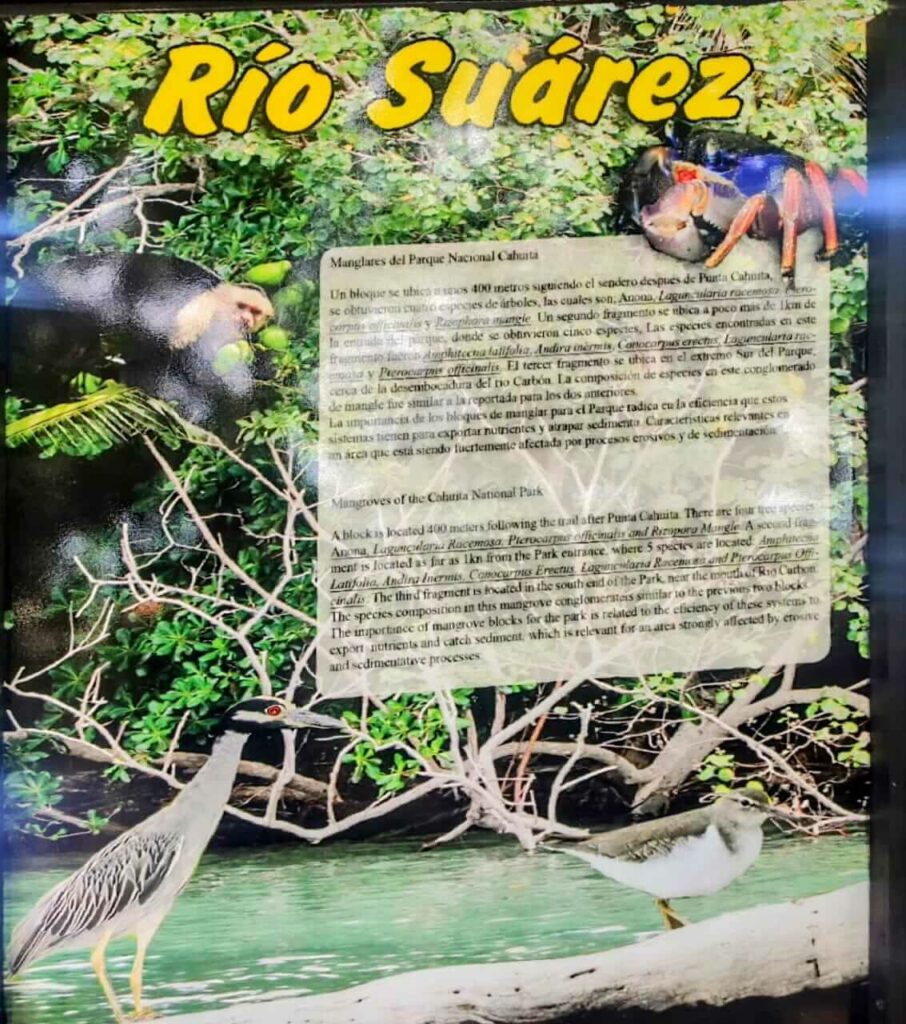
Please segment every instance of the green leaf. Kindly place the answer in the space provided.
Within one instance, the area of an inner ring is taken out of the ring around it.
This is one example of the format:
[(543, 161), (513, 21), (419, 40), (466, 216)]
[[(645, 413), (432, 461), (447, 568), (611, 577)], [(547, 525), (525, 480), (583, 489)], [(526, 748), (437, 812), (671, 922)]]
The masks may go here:
[(175, 422), (166, 403), (151, 399), (140, 390), (107, 380), (103, 386), (79, 399), (34, 412), (7, 424), (6, 443), (10, 449), (29, 442), (61, 449), (75, 448), (78, 455), (84, 447), (110, 446), (144, 433), (160, 433), (173, 428)]

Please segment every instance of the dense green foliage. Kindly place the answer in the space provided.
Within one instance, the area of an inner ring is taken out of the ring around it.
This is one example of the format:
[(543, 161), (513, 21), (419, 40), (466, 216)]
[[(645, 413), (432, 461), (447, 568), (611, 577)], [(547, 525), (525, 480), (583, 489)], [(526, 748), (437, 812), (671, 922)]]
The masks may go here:
[[(324, 13), (117, 14), (86, 17), (39, 15), (12, 20), (11, 37), (20, 59), (11, 76), (9, 145), (18, 182), (12, 210), (21, 231), (60, 209), (71, 198), (45, 179), (48, 174), (84, 183), (130, 156), (129, 186), (201, 180), (201, 188), (164, 211), (149, 237), (152, 248), (202, 263), (233, 281), (261, 261), (292, 260), (292, 277), (274, 292), (278, 324), (290, 333), (286, 350), (270, 352), (277, 371), (258, 410), (241, 424), (237, 451), (277, 484), (267, 442), (308, 451), (317, 437), (314, 380), (318, 346), (317, 265), (322, 253), (332, 246), (610, 234), (618, 227), (618, 182), (639, 149), (656, 138), (648, 127), (629, 120), (622, 102), (610, 102), (598, 126), (570, 124), (565, 129), (504, 125), (491, 132), (446, 129), (436, 118), (389, 136), (370, 126), (361, 113), (377, 89), (376, 73), (397, 45), (419, 35), (441, 36), (481, 63), (540, 46), (565, 30), (581, 35), (591, 49), (645, 58), (680, 51), (693, 61), (711, 51), (745, 51), (758, 69), (742, 88), (744, 110), (735, 127), (764, 137), (833, 169), (844, 164), (864, 170), (865, 130), (860, 91), (867, 5), (856, 0), (811, 0), (744, 8), (651, 6), (626, 10), (610, 5), (451, 14), (392, 8)], [(187, 710), (184, 738), (202, 740), (224, 706), (259, 686), (247, 660), (229, 638), (189, 611), (137, 615), (133, 597), (120, 589), (107, 595), (121, 607), (109, 637), (88, 654), (65, 662), (50, 673), (54, 695), (77, 704), (99, 665), (105, 668), (99, 719), (119, 731), (126, 750), (151, 763), (165, 755)], [(194, 40), (221, 43), (238, 55), (250, 54), (274, 36), (291, 39), (295, 49), (274, 71), (304, 55), (337, 72), (338, 93), (327, 117), (303, 137), (276, 135), (255, 122), (246, 136), (158, 138), (142, 133), (141, 116), (169, 45)], [(866, 631), (860, 539), (865, 512), (863, 398), (853, 386), (852, 334), (865, 319), (865, 259), (852, 253), (833, 274), (834, 418), (841, 478), (834, 550), (838, 609), (848, 614), (850, 637), (865, 654)], [(279, 573), (281, 508), (271, 492), (215, 447), (186, 445), (169, 453), (203, 513), (242, 517), (230, 540), (237, 563), (267, 588)], [(360, 744), (348, 757), (354, 778), (371, 778), (380, 794), (399, 790), (417, 773), (419, 763), (404, 753), (378, 749), (387, 737), (404, 737), (422, 756), (443, 763), (448, 728), (432, 696), (409, 695), (373, 711), (367, 725), (375, 742)], [(277, 687), (289, 681), (291, 658), (311, 637), (311, 629), (287, 615), (264, 617), (250, 635)], [(127, 209), (91, 224), (81, 242), (76, 231), (58, 234), (35, 250), (45, 260), (76, 249), (137, 248), (140, 235), (133, 212)], [(240, 580), (205, 575), (205, 558), (184, 552), (164, 556), (154, 568), (159, 578), (179, 584), (198, 569), (197, 587), (239, 594)], [(308, 569), (283, 595), (285, 601), (314, 615), (312, 534), (303, 524), (295, 541)], [(702, 781), (733, 779), (733, 754), (718, 752), (701, 768)], [(48, 801), (37, 777), (19, 784), (12, 797), (22, 808)], [(76, 583), (59, 589), (47, 615), (60, 615), (87, 595)], [(839, 758), (855, 766), (868, 757), (855, 729)], [(31, 739), (17, 748), (26, 771), (44, 745)], [(154, 508), (172, 489), (163, 479), (149, 489), (144, 506)], [(677, 698), (683, 694), (683, 678), (664, 675), (656, 685)], [(43, 727), (66, 727), (64, 715), (50, 708), (38, 722)], [(729, 698), (718, 686), (710, 699), (717, 710)], [(13, 414), (30, 411), (16, 395)]]

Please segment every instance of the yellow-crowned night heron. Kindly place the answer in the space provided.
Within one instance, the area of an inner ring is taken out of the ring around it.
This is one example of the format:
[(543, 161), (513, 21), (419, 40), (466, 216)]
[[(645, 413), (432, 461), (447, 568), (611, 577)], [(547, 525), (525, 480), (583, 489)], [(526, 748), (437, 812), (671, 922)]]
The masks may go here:
[(763, 840), (762, 824), (769, 815), (784, 817), (786, 813), (772, 805), (764, 791), (751, 787), (730, 791), (708, 806), (600, 834), (574, 844), (559, 843), (551, 848), (583, 859), (599, 872), (624, 885), (653, 895), (668, 929), (680, 928), (684, 923), (669, 905), (670, 899), (714, 894), (723, 889), (752, 866), (760, 854)]
[(111, 940), (128, 935), (136, 936), (136, 953), (130, 979), (135, 1016), (153, 1016), (142, 1006), (142, 978), (144, 957), (151, 939), (192, 875), (219, 822), (231, 792), (244, 745), (250, 734), (265, 730), (316, 728), (342, 728), (341, 721), (294, 707), (276, 698), (251, 698), (234, 705), (225, 715), (209, 759), (191, 782), (169, 804), (94, 854), (82, 867), (44, 896), (14, 931), (8, 955), (9, 971), (14, 975), (50, 952), (91, 947), (91, 963), (118, 1023), (125, 1019), (106, 971), (105, 951)]

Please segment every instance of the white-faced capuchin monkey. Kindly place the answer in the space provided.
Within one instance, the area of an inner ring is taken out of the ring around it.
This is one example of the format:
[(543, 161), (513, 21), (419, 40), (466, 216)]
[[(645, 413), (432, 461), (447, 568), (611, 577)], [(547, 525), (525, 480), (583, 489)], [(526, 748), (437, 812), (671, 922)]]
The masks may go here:
[[(32, 269), (20, 283), (7, 310), (8, 364), (7, 386), (15, 397), (50, 406), (78, 397), (72, 382), (81, 372), (120, 381), (173, 404), (181, 415), (228, 438), (236, 432), (236, 421), (253, 408), (253, 384), (264, 368), (239, 362), (227, 373), (215, 372), (212, 363), (221, 347), (252, 335), (274, 315), (268, 296), (253, 286), (229, 284), (195, 263), (162, 255), (117, 253), (78, 256)], [(91, 459), (60, 454), (44, 459), (36, 446), (27, 444), (6, 452), (7, 597), (17, 616), (13, 653), (18, 663), (38, 664), (55, 655), (62, 640), (41, 614), (55, 583), (64, 583), (73, 572), (73, 556), (109, 548), (109, 559), (116, 560), (119, 542), (116, 524), (135, 517), (134, 503), (142, 487), (161, 472), (140, 437), (120, 443)]]
[(219, 398), (249, 394), (253, 383), (254, 368), (244, 365), (226, 375), (212, 371), (213, 359), (224, 345), (251, 337), (274, 315), (268, 296), (254, 286), (229, 284), (193, 262), (163, 255), (114, 253), (82, 255), (36, 268), (27, 275), (12, 299), (9, 315), (10, 354), (8, 387), (15, 396), (50, 405), (73, 397), (69, 382), (82, 372), (140, 387), (152, 396), (172, 402), (181, 414), (194, 421), (212, 423)]

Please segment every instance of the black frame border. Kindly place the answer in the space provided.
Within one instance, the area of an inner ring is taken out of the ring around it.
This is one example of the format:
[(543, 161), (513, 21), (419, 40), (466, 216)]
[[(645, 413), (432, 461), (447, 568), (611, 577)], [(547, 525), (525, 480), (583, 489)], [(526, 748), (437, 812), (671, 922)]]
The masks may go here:
[(902, 108), (906, 93), (906, 2), (893, 0), (887, 12), (869, 23), (869, 95), (868, 126), (871, 223), (869, 237), (869, 386), (868, 423), (870, 509), (867, 556), (871, 591), (871, 650), (873, 769), (872, 783), (869, 988), (872, 1024), (903, 1024), (906, 1020), (906, 793), (906, 603), (906, 327), (906, 131)]

